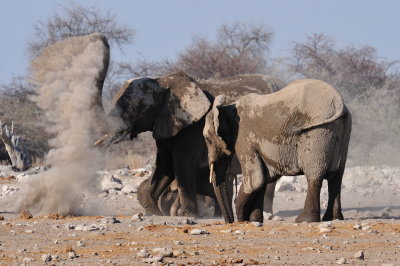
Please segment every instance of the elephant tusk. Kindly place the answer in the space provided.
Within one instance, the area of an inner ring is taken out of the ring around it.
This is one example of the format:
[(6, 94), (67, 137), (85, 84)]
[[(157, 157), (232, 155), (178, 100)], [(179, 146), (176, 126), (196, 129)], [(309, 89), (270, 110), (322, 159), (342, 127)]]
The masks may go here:
[(109, 136), (110, 135), (106, 134), (104, 135), (93, 143), (93, 147), (97, 146), (104, 142)]
[(214, 164), (212, 162), (210, 166), (210, 171), (209, 182), (212, 183), (213, 175), (214, 168)]

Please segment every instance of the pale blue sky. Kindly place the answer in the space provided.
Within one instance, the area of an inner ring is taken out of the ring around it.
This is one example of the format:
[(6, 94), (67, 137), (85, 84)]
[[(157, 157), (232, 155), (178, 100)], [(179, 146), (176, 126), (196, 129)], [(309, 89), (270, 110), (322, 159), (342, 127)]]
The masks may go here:
[[(76, 2), (85, 6), (91, 6), (95, 4), (101, 9), (109, 9), (117, 15), (121, 24), (132, 26), (136, 32), (133, 44), (125, 49), (126, 54), (122, 55), (117, 52), (111, 55), (118, 59), (134, 60), (141, 56), (151, 60), (172, 58), (190, 44), (194, 36), (206, 36), (211, 39), (215, 37), (216, 31), (221, 24), (232, 23), (238, 21), (257, 24), (262, 23), (273, 30), (274, 36), (270, 55), (282, 56), (287, 55), (293, 42), (303, 42), (306, 36), (315, 33), (322, 33), (334, 37), (339, 45), (360, 45), (367, 44), (376, 48), (380, 56), (390, 59), (400, 59), (400, 1), (394, 0), (334, 0), (329, 1), (319, 0), (247, 0), (148, 0), (144, 1), (122, 0), (81, 0)], [(2, 0), (0, 14), (0, 32), (1, 36), (0, 49), (1, 56), (0, 71), (0, 82), (8, 82), (12, 76), (24, 74), (28, 64), (28, 58), (26, 50), (27, 43), (33, 33), (33, 24), (40, 20), (46, 20), (60, 4), (68, 4), (68, 1), (54, 0)]]

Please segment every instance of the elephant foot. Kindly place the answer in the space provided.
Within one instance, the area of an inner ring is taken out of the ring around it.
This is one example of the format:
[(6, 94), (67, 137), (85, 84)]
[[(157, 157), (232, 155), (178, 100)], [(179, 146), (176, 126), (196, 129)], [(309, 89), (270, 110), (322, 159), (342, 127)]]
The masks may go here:
[(198, 213), (193, 212), (189, 210), (185, 210), (181, 208), (177, 211), (177, 216), (195, 217), (199, 217)]
[(251, 222), (258, 222), (263, 223), (263, 211), (261, 210), (257, 210), (253, 211), (250, 215), (249, 220)]
[(344, 220), (344, 217), (342, 213), (340, 212), (341, 213), (336, 213), (332, 215), (329, 215), (325, 213), (325, 214), (322, 219), (322, 221), (326, 221), (339, 220)]
[(295, 221), (296, 223), (309, 222), (320, 222), (321, 220), (320, 215), (312, 215), (301, 213), (303, 214), (301, 214), (297, 217)]

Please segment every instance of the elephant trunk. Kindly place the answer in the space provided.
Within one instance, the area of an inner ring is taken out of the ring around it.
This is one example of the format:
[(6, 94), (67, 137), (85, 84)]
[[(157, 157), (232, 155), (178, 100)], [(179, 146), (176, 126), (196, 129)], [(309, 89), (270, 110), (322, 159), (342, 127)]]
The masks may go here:
[(217, 199), (219, 205), (224, 218), (225, 222), (230, 223), (234, 222), (234, 218), (233, 211), (231, 204), (231, 200), (228, 193), (227, 188), (227, 183), (226, 185), (224, 166), (227, 167), (223, 164), (214, 165), (214, 163), (211, 163), (210, 168), (210, 179), (212, 182)]

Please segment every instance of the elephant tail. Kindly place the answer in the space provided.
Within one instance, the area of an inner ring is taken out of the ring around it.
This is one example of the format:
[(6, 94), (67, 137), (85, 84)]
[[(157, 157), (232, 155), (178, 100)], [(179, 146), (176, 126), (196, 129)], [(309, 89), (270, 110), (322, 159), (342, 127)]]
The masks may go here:
[(343, 127), (342, 136), (343, 138), (340, 144), (340, 156), (339, 169), (343, 171), (344, 171), (345, 166), (347, 158), (348, 149), (352, 127), (352, 119), (351, 114), (347, 108), (345, 107), (346, 112), (343, 117)]

